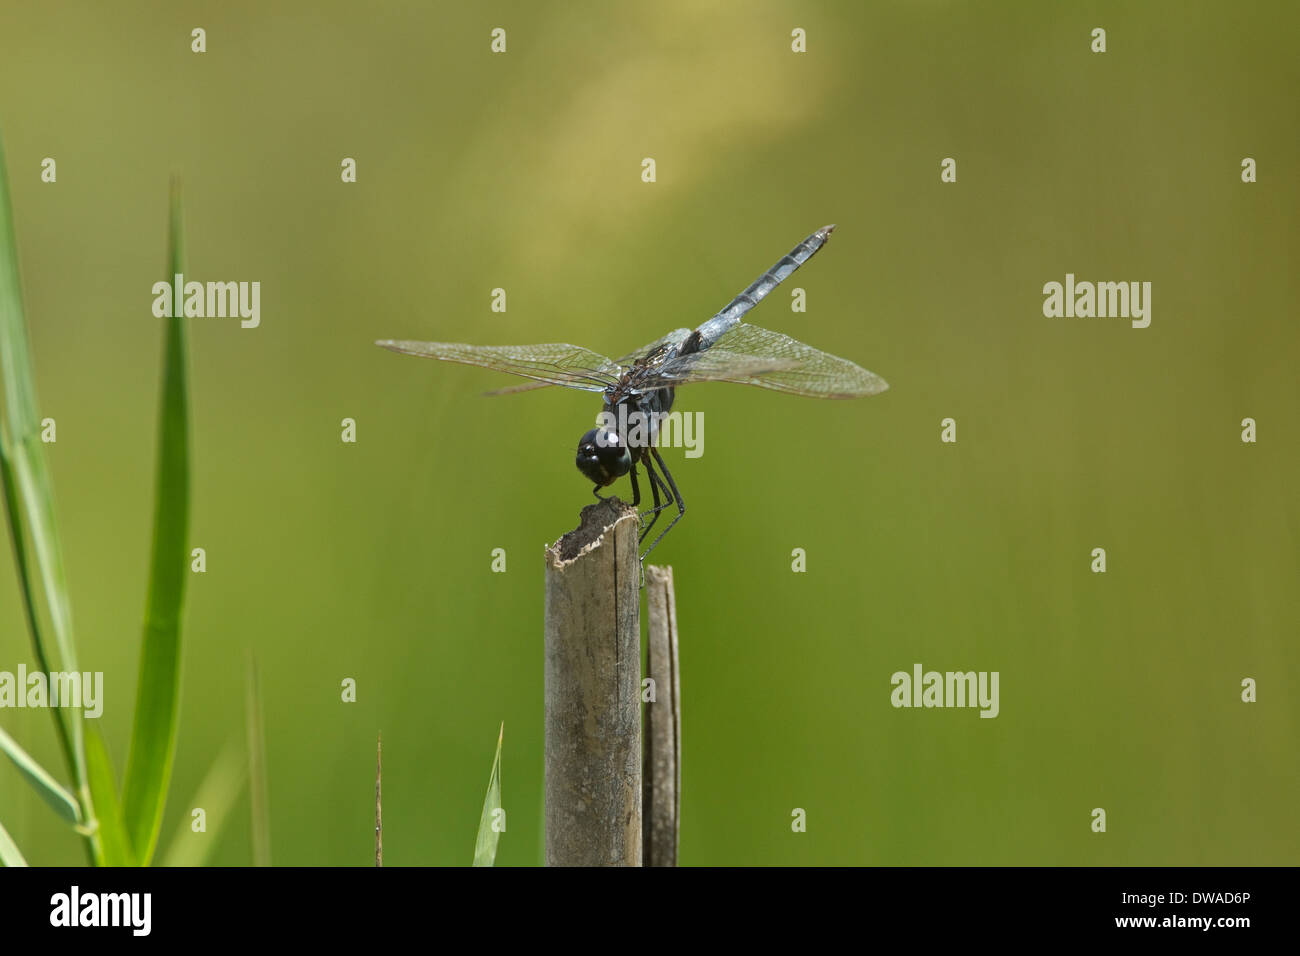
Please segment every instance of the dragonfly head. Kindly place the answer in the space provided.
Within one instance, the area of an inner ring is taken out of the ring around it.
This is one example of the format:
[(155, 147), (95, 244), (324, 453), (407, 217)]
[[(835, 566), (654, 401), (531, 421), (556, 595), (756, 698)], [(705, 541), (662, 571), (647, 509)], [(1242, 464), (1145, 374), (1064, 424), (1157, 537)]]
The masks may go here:
[(632, 457), (628, 448), (616, 432), (603, 428), (593, 428), (585, 433), (580, 440), (576, 457), (576, 464), (580, 472), (598, 486), (606, 486), (628, 473), (632, 464)]

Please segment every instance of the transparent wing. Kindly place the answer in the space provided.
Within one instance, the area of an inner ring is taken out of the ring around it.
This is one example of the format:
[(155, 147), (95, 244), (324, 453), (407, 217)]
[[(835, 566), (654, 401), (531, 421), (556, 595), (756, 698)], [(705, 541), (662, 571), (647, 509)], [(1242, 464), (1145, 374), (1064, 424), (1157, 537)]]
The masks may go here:
[(703, 352), (682, 355), (670, 360), (652, 374), (649, 381), (638, 382), (637, 387), (643, 390), (673, 386), (699, 381), (723, 381), (753, 385), (774, 390), (813, 397), (839, 399), (869, 396), (886, 390), (889, 386), (881, 377), (849, 361), (814, 348), (783, 334), (741, 322), (719, 338), (716, 345)]
[[(667, 345), (680, 345), (690, 334), (692, 330), (685, 328), (675, 330), (660, 338), (615, 360), (616, 365), (625, 367), (633, 365), (639, 360)], [(535, 381), (485, 392), (489, 396), (499, 396), (514, 394), (548, 386), (553, 383), (546, 381)]]
[(683, 328), (677, 329), (654, 341), (617, 359), (617, 363), (622, 366), (630, 366), (640, 359), (666, 345), (680, 345), (691, 333), (691, 329)]
[(599, 392), (616, 383), (622, 372), (621, 367), (606, 357), (581, 347), (562, 343), (521, 346), (478, 346), (456, 343), (382, 340), (375, 343), (391, 351), (488, 368), (534, 380), (535, 385), (518, 386), (514, 390), (553, 385), (594, 392)]
[(484, 396), (493, 397), (520, 393), (537, 389), (548, 387), (556, 383), (548, 381), (532, 381), (525, 383), (501, 388), (488, 391), (483, 393)]

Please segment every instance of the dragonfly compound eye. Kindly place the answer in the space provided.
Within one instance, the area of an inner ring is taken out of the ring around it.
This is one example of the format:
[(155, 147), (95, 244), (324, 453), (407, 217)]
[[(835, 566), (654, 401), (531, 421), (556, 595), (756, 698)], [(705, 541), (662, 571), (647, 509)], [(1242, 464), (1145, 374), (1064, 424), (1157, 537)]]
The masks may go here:
[(602, 486), (611, 484), (630, 470), (632, 462), (630, 453), (617, 434), (605, 429), (591, 429), (581, 437), (577, 452), (576, 464), (581, 473), (596, 484)]

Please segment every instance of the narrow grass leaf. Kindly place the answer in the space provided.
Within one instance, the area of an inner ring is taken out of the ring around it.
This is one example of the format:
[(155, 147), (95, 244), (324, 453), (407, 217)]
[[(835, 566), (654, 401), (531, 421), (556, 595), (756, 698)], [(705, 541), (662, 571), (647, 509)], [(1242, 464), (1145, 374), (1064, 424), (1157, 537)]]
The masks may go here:
[(0, 865), (7, 867), (24, 867), (28, 865), (18, 848), (2, 824), (0, 824)]
[[(221, 832), (243, 790), (247, 780), (246, 762), (238, 744), (231, 740), (223, 749), (211, 766), (186, 806), (191, 809), (182, 818), (160, 861), (162, 867), (198, 867), (207, 863), (218, 841)], [(193, 808), (202, 808), (204, 812), (205, 832), (195, 832), (193, 828)]]
[[(181, 620), (188, 572), (189, 470), (188, 389), (186, 366), (186, 328), (180, 301), (176, 301), (166, 327), (159, 418), (152, 555), (131, 746), (124, 783), (123, 811), (136, 857), (147, 865), (157, 845), (175, 751), (179, 708), (181, 641)], [(168, 278), (183, 273), (183, 241), (179, 184), (174, 181), (171, 188)]]
[(259, 675), (255, 658), (250, 650), (249, 657), (246, 702), (253, 862), (254, 866), (267, 867), (271, 865), (269, 790), (266, 762)]
[[(55, 517), (52, 482), (45, 459), (31, 357), (22, 302), (17, 251), (3, 151), (0, 144), (0, 395), (4, 404), (0, 420), (0, 480), (27, 620), (31, 631), (35, 656), (43, 671), (79, 672), (74, 648), (71, 607)], [(95, 818), (87, 783), (82, 712), (72, 708), (50, 708), (83, 818)], [(98, 858), (97, 836), (88, 837), (91, 859)]]
[(135, 866), (136, 862), (118, 800), (114, 771), (101, 735), (95, 726), (87, 727), (85, 737), (88, 784), (97, 813), (97, 830), (100, 840), (101, 854), (98, 864), (104, 866)]
[(502, 724), (478, 830), (473, 865), (489, 867), (494, 865), (500, 834), (496, 826), (498, 822), (504, 825), (505, 818), (501, 803), (501, 762), (504, 726)]
[(79, 808), (73, 795), (53, 778), (36, 760), (26, 753), (20, 745), (0, 727), (0, 751), (4, 752), (47, 804), (66, 821), (74, 825), (79, 822)]

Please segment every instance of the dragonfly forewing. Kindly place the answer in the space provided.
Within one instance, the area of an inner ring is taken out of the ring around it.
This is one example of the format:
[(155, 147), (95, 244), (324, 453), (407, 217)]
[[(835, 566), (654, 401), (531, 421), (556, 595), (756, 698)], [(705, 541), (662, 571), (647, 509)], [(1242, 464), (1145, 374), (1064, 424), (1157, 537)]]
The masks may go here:
[(555, 343), (521, 346), (478, 346), (456, 343), (391, 340), (382, 340), (375, 343), (391, 351), (487, 368), (534, 380), (539, 385), (557, 385), (586, 391), (599, 392), (616, 383), (624, 371), (622, 367), (599, 353), (566, 343)]
[(668, 361), (653, 378), (657, 381), (641, 387), (674, 386), (695, 381), (731, 381), (804, 396), (837, 399), (863, 397), (883, 392), (889, 386), (881, 377), (845, 359), (834, 356), (780, 333), (741, 322), (720, 338), (715, 346), (702, 353), (689, 353)]

